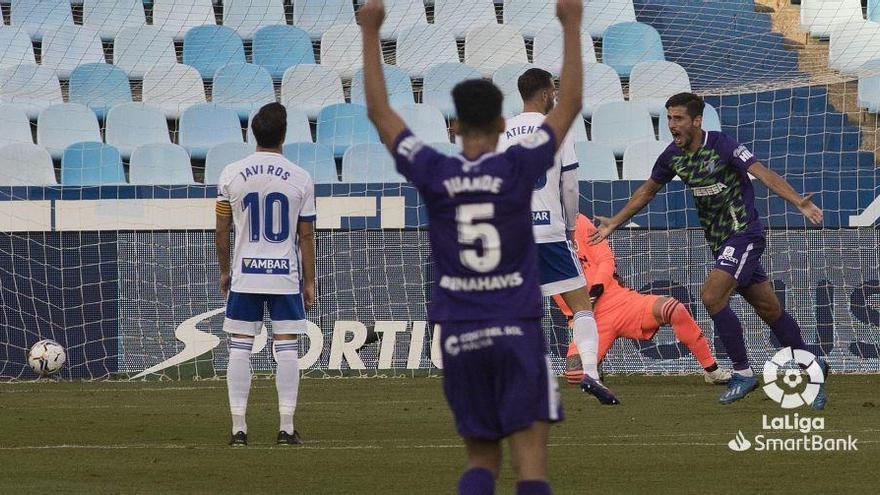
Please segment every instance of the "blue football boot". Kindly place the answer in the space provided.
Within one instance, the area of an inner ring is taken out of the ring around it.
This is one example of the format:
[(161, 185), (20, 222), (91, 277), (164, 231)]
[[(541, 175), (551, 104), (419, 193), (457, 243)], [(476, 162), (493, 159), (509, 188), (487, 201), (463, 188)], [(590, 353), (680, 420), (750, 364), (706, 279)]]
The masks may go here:
[(719, 400), (721, 404), (729, 404), (743, 398), (758, 387), (758, 378), (755, 376), (746, 376), (734, 372), (727, 386), (726, 390), (722, 395)]
[(613, 393), (613, 392), (598, 380), (592, 378), (585, 374), (580, 386), (583, 391), (596, 397), (602, 405), (618, 405), (620, 402)]

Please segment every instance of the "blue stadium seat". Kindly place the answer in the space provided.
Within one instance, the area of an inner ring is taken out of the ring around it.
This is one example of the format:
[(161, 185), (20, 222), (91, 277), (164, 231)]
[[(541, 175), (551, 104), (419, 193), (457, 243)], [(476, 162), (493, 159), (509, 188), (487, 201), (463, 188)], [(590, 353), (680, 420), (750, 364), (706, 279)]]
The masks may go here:
[(289, 68), (284, 75), (281, 86), (281, 103), (287, 106), (292, 106), (302, 109), (308, 114), (310, 119), (316, 118), (321, 109), (325, 106), (337, 103), (344, 103), (345, 99), (341, 80), (338, 74), (333, 70), (321, 65), (301, 64)]
[(400, 107), (396, 109), (398, 113), (404, 121), (409, 129), (424, 142), (429, 143), (449, 143), (449, 135), (446, 121), (442, 113), (436, 108), (427, 104), (413, 104)]
[(63, 102), (60, 84), (53, 70), (33, 64), (23, 64), (21, 65), (0, 67), (0, 103), (15, 105), (24, 111), (31, 120), (36, 120), (39, 112), (50, 105)]
[(212, 101), (216, 104), (229, 107), (236, 111), (241, 120), (247, 119), (252, 112), (264, 105), (275, 101), (275, 93), (272, 78), (268, 72), (259, 65), (249, 64), (230, 64), (220, 68), (214, 75)]
[(293, 3), (293, 25), (305, 30), (313, 40), (320, 39), (324, 33), (334, 25), (354, 24), (355, 20), (353, 4), (350, 0), (299, 0)]
[(41, 186), (57, 184), (52, 158), (44, 148), (30, 143), (14, 143), (0, 146), (0, 186)]
[(227, 26), (205, 25), (192, 28), (185, 33), (183, 47), (183, 63), (195, 67), (205, 80), (211, 79), (219, 68), (229, 64), (242, 64), (246, 63), (243, 43), (238, 34)]
[(105, 141), (118, 149), (124, 159), (128, 159), (135, 148), (144, 144), (159, 143), (170, 143), (169, 131), (166, 118), (161, 109), (142, 103), (124, 103), (113, 106), (107, 114)]
[(859, 77), (858, 86), (858, 103), (861, 108), (865, 108), (874, 113), (880, 112), (880, 76)]
[(660, 142), (653, 140), (635, 142), (627, 147), (623, 156), (622, 178), (625, 180), (646, 180), (651, 177), (651, 172), (656, 161), (660, 154), (668, 147), (669, 143)]
[(177, 185), (194, 184), (190, 159), (185, 149), (178, 145), (169, 143), (154, 143), (140, 146), (134, 150), (130, 158), (129, 175), (129, 183), (133, 184), (148, 185), (158, 184), (167, 185)]
[(867, 19), (874, 22), (880, 22), (880, 0), (868, 0), (867, 5)]
[(438, 108), (445, 117), (452, 118), (456, 115), (451, 95), (451, 91), (456, 84), (467, 79), (477, 79), (482, 78), (482, 74), (476, 69), (467, 65), (458, 63), (452, 64), (443, 63), (430, 67), (424, 75), (423, 90), (423, 102)]
[[(286, 107), (287, 115), (287, 128), (285, 136), (285, 143), (313, 142), (314, 140), (312, 136), (310, 124), (307, 113), (297, 107)], [(252, 143), (256, 143), (251, 128), (251, 121), (254, 114), (260, 109), (256, 109), (250, 114), (248, 119), (247, 142)]]
[(223, 169), (229, 164), (245, 158), (255, 152), (255, 145), (251, 143), (232, 142), (218, 144), (212, 147), (208, 152), (205, 159), (205, 173), (204, 180), (205, 184), (217, 184)]
[(622, 156), (627, 146), (633, 142), (656, 140), (653, 124), (649, 112), (641, 105), (628, 102), (611, 102), (600, 105), (592, 114), (592, 137), (591, 141), (611, 147), (616, 156)]
[(223, 25), (233, 29), (245, 40), (253, 39), (255, 34), (261, 27), (271, 25), (284, 25), (286, 21), (284, 9), (284, 0), (224, 0), (223, 5)]
[(142, 0), (84, 0), (83, 5), (83, 25), (98, 31), (103, 41), (113, 41), (120, 30), (127, 27), (138, 27), (146, 24), (144, 6)]
[(243, 139), (240, 122), (237, 114), (229, 108), (208, 104), (201, 104), (190, 107), (184, 111), (180, 119), (179, 138), (179, 143), (188, 150), (192, 157), (196, 159), (205, 159), (208, 150), (215, 145), (230, 142), (242, 143)]
[(196, 27), (206, 25), (214, 25), (216, 20), (211, 0), (153, 0), (153, 17), (152, 24), (172, 36), (177, 41), (184, 39), (186, 33)]
[(396, 63), (401, 69), (415, 78), (422, 78), (432, 65), (447, 63), (460, 63), (456, 41), (450, 32), (441, 27), (434, 24), (416, 25), (400, 32), (396, 45)]
[(0, 146), (4, 146), (8, 144), (19, 143), (33, 144), (33, 140), (30, 121), (26, 113), (20, 108), (14, 105), (0, 104)]
[(160, 108), (168, 119), (179, 119), (183, 111), (194, 105), (206, 103), (206, 94), (202, 77), (196, 69), (184, 64), (172, 64), (152, 68), (144, 76), (142, 86), (142, 102)]
[(342, 156), (348, 147), (356, 144), (380, 142), (378, 134), (367, 116), (366, 108), (361, 105), (345, 103), (330, 105), (322, 109), (317, 118), (317, 143), (329, 146), (337, 157)]
[(635, 65), (640, 62), (656, 60), (666, 60), (660, 34), (650, 25), (637, 22), (626, 22), (612, 25), (606, 29), (603, 39), (603, 63), (609, 65), (615, 69), (620, 76), (629, 77), (630, 73)]
[(73, 103), (63, 103), (50, 106), (41, 111), (38, 119), (37, 132), (37, 144), (47, 149), (55, 160), (61, 159), (63, 153), (66, 148), (74, 143), (92, 141), (101, 142), (101, 137), (99, 123), (94, 113), (84, 105)]
[(61, 184), (71, 186), (104, 185), (125, 184), (126, 180), (121, 157), (119, 152), (115, 147), (99, 142), (82, 142), (71, 145), (64, 151), (61, 162)]
[(299, 64), (316, 64), (314, 50), (308, 33), (294, 26), (280, 25), (262, 27), (254, 34), (252, 53), (253, 63), (264, 67), (275, 80), (280, 80), (287, 69)]
[[(389, 101), (392, 106), (413, 105), (415, 102), (411, 77), (398, 67), (394, 65), (383, 64), (383, 69)], [(364, 78), (363, 69), (358, 69), (354, 74), (351, 84), (351, 103), (365, 104)]]
[(132, 101), (132, 94), (129, 80), (125, 72), (115, 65), (103, 63), (81, 64), (72, 71), (69, 82), (69, 102), (87, 105), (95, 114), (102, 122), (110, 108), (115, 105)]
[(333, 184), (339, 182), (336, 168), (336, 164), (332, 150), (328, 147), (320, 144), (308, 143), (289, 143), (284, 145), (283, 149), (283, 153), (286, 158), (307, 171), (315, 184)]
[(40, 41), (47, 30), (52, 30), (64, 26), (74, 26), (74, 21), (69, 0), (16, 0), (11, 2), (10, 17), (10, 26), (19, 27), (35, 41)]
[[(720, 131), (722, 130), (720, 118), (715, 108), (710, 104), (706, 102), (703, 115), (702, 129), (706, 131)], [(660, 141), (667, 144), (672, 141), (672, 137), (665, 115), (660, 115), (659, 130)]]
[(590, 142), (577, 142), (575, 145), (575, 150), (578, 160), (578, 179), (585, 181), (594, 181), (619, 180), (616, 159), (612, 148), (594, 143)]
[(361, 143), (353, 145), (346, 150), (342, 160), (342, 182), (347, 183), (403, 183), (407, 180), (396, 171), (394, 160), (384, 145), (377, 143)]
[(148, 70), (158, 66), (177, 64), (177, 59), (173, 37), (155, 26), (140, 26), (120, 29), (114, 41), (113, 59), (115, 64), (127, 72), (131, 79), (142, 79)]
[(31, 40), (27, 33), (11, 28), (0, 28), (0, 46), (5, 47), (0, 52), (0, 66), (27, 64), (34, 64), (36, 63), (33, 45)]

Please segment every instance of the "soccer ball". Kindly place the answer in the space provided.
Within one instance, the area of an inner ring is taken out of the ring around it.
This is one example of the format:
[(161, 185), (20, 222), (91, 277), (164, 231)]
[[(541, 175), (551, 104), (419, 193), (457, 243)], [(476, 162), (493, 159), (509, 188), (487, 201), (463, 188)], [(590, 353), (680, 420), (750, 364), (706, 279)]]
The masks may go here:
[(61, 370), (66, 361), (66, 355), (64, 347), (53, 340), (47, 339), (39, 341), (32, 346), (28, 354), (28, 363), (37, 375), (48, 376), (56, 373)]

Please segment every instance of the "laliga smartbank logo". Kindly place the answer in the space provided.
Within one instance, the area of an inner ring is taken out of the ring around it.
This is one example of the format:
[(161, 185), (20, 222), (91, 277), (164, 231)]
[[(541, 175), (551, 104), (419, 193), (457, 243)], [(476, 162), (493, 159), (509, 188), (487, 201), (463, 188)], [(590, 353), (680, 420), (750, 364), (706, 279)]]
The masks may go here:
[[(843, 437), (828, 437), (823, 434), (826, 428), (824, 416), (801, 416), (797, 413), (778, 416), (762, 414), (761, 427), (762, 432), (749, 438), (740, 429), (733, 439), (728, 442), (728, 447), (735, 452), (753, 450), (758, 452), (819, 451), (858, 451), (857, 440), (850, 435)], [(811, 405), (817, 397), (825, 379), (822, 367), (813, 354), (803, 350), (794, 350), (787, 347), (780, 350), (764, 364), (763, 377), (765, 394), (784, 409), (792, 409)]]

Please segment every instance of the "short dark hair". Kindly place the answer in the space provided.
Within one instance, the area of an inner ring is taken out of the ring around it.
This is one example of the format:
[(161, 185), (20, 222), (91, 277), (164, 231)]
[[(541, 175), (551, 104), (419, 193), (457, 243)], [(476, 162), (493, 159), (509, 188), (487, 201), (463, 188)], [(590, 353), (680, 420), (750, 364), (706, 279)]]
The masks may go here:
[(703, 115), (705, 104), (704, 100), (699, 96), (693, 93), (687, 92), (683, 92), (674, 95), (669, 98), (664, 107), (668, 109), (671, 107), (684, 106), (689, 116), (693, 119)]
[(491, 130), (491, 126), (502, 114), (503, 95), (499, 88), (489, 81), (481, 79), (469, 79), (459, 83), (452, 89), (452, 95), (459, 123), (467, 129), (487, 132)]
[(539, 92), (545, 90), (554, 88), (552, 76), (548, 71), (538, 68), (530, 68), (520, 75), (517, 82), (519, 92), (524, 101), (530, 100)]
[(287, 125), (286, 119), (287, 115), (286, 108), (280, 103), (274, 102), (265, 105), (258, 110), (251, 122), (251, 130), (256, 140), (258, 146), (262, 148), (278, 148), (283, 144), (286, 133)]

